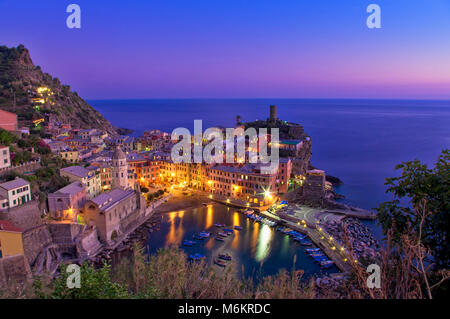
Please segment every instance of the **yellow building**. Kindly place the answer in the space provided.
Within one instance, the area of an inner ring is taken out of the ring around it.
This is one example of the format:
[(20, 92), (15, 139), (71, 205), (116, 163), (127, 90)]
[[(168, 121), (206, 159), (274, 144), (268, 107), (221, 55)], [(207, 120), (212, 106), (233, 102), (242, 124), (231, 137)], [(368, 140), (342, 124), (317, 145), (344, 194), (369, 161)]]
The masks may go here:
[(63, 159), (67, 160), (67, 162), (71, 163), (75, 163), (79, 162), (79, 152), (74, 150), (65, 150), (59, 152), (59, 156)]
[(22, 232), (20, 228), (14, 226), (10, 221), (0, 220), (0, 258), (17, 255), (23, 255), (24, 253), (23, 247)]

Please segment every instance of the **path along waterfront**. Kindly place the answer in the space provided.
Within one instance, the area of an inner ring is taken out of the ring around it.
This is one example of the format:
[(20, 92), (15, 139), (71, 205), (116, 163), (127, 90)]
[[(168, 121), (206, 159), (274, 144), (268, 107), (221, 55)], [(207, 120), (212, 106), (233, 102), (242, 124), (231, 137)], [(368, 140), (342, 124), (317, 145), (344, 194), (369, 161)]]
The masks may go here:
[[(253, 207), (249, 208), (244, 202), (230, 199), (225, 199), (210, 197), (214, 201), (230, 206), (245, 209), (251, 209), (257, 212), (261, 215), (277, 222), (284, 226), (307, 235), (314, 243), (317, 247), (321, 248), (326, 255), (330, 258), (341, 271), (345, 273), (351, 270), (353, 263), (359, 263), (355, 256), (333, 238), (319, 223), (332, 219), (339, 220), (347, 216), (357, 217), (371, 219), (374, 217), (372, 212), (357, 209), (353, 210), (334, 210), (318, 209), (304, 206), (299, 210), (297, 205), (291, 205), (286, 209), (281, 212), (276, 212), (272, 213), (266, 210), (269, 206), (263, 207)], [(288, 214), (289, 210), (292, 214)]]

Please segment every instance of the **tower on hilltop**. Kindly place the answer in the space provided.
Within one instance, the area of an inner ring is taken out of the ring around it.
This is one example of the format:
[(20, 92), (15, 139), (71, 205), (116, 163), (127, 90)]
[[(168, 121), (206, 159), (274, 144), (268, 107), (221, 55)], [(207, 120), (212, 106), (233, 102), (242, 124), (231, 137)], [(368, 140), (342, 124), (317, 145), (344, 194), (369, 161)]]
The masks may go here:
[(277, 106), (275, 105), (270, 105), (270, 120), (272, 121), (276, 121), (277, 119)]

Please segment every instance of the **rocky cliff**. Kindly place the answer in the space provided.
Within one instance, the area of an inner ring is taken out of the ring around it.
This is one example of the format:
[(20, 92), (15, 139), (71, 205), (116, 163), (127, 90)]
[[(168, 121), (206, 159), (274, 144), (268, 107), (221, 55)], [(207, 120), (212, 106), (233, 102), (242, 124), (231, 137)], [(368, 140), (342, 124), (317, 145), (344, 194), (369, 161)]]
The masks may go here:
[(293, 163), (292, 172), (295, 175), (304, 175), (307, 170), (311, 168), (312, 142), (308, 135), (306, 134), (302, 125), (295, 123), (284, 121), (278, 119), (274, 120), (266, 119), (268, 120), (259, 120), (252, 122), (240, 123), (244, 125), (245, 129), (254, 128), (258, 131), (261, 128), (268, 128), (269, 133), (271, 128), (279, 128), (279, 136), (280, 140), (301, 140), (303, 143), (302, 147), (299, 151), (293, 152), (280, 150), (280, 157), (290, 157)]
[(109, 134), (116, 135), (116, 130), (103, 116), (80, 97), (77, 93), (72, 91), (68, 85), (63, 85), (59, 80), (46, 73), (42, 72), (40, 67), (34, 65), (30, 56), (29, 52), (22, 44), (15, 48), (9, 48), (5, 46), (0, 46), (0, 108), (18, 114), (19, 121), (25, 124), (31, 124), (32, 120), (43, 118), (47, 119), (51, 118), (56, 121), (63, 123), (70, 123), (73, 127), (86, 128), (96, 128), (108, 132)]

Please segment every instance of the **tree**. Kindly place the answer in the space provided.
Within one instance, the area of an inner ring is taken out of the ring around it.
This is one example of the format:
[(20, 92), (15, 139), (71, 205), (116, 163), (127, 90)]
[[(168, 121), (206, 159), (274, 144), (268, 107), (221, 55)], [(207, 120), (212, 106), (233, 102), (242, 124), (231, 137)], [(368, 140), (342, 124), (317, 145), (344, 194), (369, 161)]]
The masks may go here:
[(17, 138), (11, 133), (5, 130), (1, 129), (0, 130), (0, 144), (8, 146), (12, 143), (16, 141)]
[(401, 176), (397, 177), (387, 178), (385, 185), (389, 185), (387, 192), (393, 194), (395, 199), (378, 205), (378, 220), (382, 227), (385, 235), (392, 231), (393, 242), (399, 242), (402, 236), (412, 231), (421, 234), (419, 240), (430, 250), (436, 269), (443, 269), (448, 268), (450, 264), (450, 247), (447, 240), (450, 228), (450, 172), (449, 163), (450, 155), (449, 150), (445, 148), (440, 155), (434, 167), (429, 168), (418, 160), (405, 162), (395, 167), (402, 170)]

